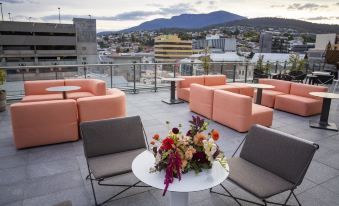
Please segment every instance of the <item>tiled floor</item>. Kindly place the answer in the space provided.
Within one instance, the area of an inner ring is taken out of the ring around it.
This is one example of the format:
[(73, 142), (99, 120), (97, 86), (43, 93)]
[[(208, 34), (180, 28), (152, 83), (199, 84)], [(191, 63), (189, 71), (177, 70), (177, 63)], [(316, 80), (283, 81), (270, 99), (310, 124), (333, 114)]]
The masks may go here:
[[(76, 206), (94, 205), (89, 183), (85, 179), (87, 174), (81, 141), (21, 150), (16, 150), (13, 144), (9, 112), (0, 113), (0, 205), (49, 206), (69, 199)], [(335, 132), (316, 129), (311, 129), (308, 125), (309, 119), (318, 119), (319, 116), (305, 118), (279, 111), (275, 111), (273, 128), (316, 142), (320, 145), (320, 149), (317, 153), (302, 184), (297, 190), (298, 197), (305, 206), (339, 205), (339, 133)], [(193, 113), (189, 112), (188, 104), (169, 105), (162, 103), (160, 99), (169, 97), (169, 90), (156, 93), (127, 94), (127, 107), (128, 115), (140, 115), (149, 138), (155, 133), (166, 134), (166, 128), (165, 121), (170, 121), (173, 126), (179, 123), (186, 124)], [(147, 206), (168, 205), (168, 197), (161, 197), (161, 191), (154, 189), (134, 189), (125, 194), (124, 198), (113, 201), (108, 205), (143, 205)], [(231, 155), (243, 138), (245, 134), (238, 133), (226, 127), (211, 121), (210, 128), (218, 129), (222, 135), (218, 143), (227, 155)], [(237, 205), (233, 200), (209, 193), (209, 191), (190, 193), (189, 201), (191, 205), (223, 205)], [(332, 101), (330, 119), (339, 125), (339, 101)], [(252, 198), (250, 195), (228, 182), (223, 183), (237, 195), (245, 197)], [(99, 198), (104, 198), (121, 188), (99, 188)], [(116, 178), (111, 181), (124, 183), (129, 182), (135, 182), (136, 178), (131, 174)], [(275, 196), (274, 200), (281, 201), (287, 194)], [(291, 203), (296, 202), (292, 199)]]

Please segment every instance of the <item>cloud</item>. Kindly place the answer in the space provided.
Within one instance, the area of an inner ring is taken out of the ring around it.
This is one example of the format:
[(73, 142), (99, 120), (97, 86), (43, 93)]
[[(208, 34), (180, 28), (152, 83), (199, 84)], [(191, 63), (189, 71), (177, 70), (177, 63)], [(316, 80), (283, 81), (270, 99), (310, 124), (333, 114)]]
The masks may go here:
[(306, 20), (311, 20), (315, 21), (324, 20), (338, 20), (339, 18), (339, 16), (326, 17), (322, 16), (316, 16), (318, 17), (314, 17), (306, 18)]
[[(169, 16), (177, 15), (185, 13), (189, 13), (196, 12), (196, 11), (190, 4), (184, 3), (180, 3), (178, 4), (173, 5), (166, 7), (161, 7), (157, 10), (153, 11), (133, 11), (120, 13), (114, 16), (92, 16), (93, 19), (108, 21), (125, 21), (138, 20), (142, 20), (148, 17), (156, 15)], [(78, 15), (64, 14), (66, 15), (61, 15), (61, 19), (64, 20), (69, 21), (73, 19), (74, 18), (89, 18), (89, 16), (87, 15)], [(46, 21), (53, 21), (58, 20), (59, 16), (57, 15), (47, 15), (49, 16), (45, 16), (41, 17), (41, 20)]]
[(197, 5), (199, 5), (203, 3), (203, 1), (201, 0), (199, 0), (194, 3)]
[(32, 0), (2, 0), (2, 3), (14, 4), (29, 3), (34, 3), (34, 1)]
[(339, 2), (338, 2), (334, 5), (339, 6)]
[(328, 6), (326, 5), (321, 5), (313, 3), (309, 3), (303, 4), (295, 3), (290, 5), (289, 5), (287, 9), (292, 10), (315, 10), (324, 8), (328, 8)]
[(281, 8), (286, 6), (284, 5), (272, 5), (269, 7), (274, 8)]

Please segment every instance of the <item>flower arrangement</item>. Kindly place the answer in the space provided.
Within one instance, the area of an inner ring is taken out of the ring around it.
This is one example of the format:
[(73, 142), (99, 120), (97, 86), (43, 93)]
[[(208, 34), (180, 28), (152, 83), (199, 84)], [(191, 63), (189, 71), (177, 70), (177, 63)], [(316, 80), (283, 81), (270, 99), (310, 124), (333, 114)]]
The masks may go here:
[(169, 185), (173, 182), (174, 178), (181, 180), (181, 175), (193, 169), (197, 175), (199, 173), (204, 169), (211, 169), (212, 165), (215, 160), (219, 161), (223, 167), (226, 167), (226, 161), (223, 154), (219, 149), (218, 145), (215, 143), (219, 138), (219, 132), (216, 130), (212, 130), (206, 135), (205, 133), (208, 129), (208, 123), (203, 119), (198, 116), (193, 116), (190, 122), (190, 128), (185, 134), (181, 130), (182, 126), (179, 124), (178, 128), (176, 127), (170, 129), (169, 122), (166, 122), (170, 130), (168, 134), (165, 138), (161, 139), (159, 135), (155, 134), (152, 141), (150, 143), (152, 146), (152, 150), (155, 157), (155, 164), (154, 168), (151, 168), (151, 172), (153, 172), (165, 170), (165, 179), (164, 181), (165, 187), (163, 195), (165, 195)]

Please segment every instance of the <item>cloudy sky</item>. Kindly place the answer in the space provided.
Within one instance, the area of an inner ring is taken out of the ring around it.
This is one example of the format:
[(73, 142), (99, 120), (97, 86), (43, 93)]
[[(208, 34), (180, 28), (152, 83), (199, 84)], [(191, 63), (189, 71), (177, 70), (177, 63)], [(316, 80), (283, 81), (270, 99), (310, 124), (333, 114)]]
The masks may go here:
[(339, 24), (339, 0), (284, 0), (282, 1), (274, 0), (178, 0), (164, 1), (166, 0), (64, 0), (2, 0), (3, 10), (5, 20), (7, 20), (9, 11), (14, 21), (28, 21), (30, 16), (32, 21), (47, 22), (58, 22), (58, 7), (61, 8), (62, 23), (71, 23), (72, 17), (80, 17), (89, 18), (88, 14), (97, 19), (97, 31), (110, 30), (118, 30), (137, 25), (145, 21), (157, 18), (166, 18), (184, 13), (206, 13), (218, 10), (223, 10), (238, 14), (249, 18), (260, 17), (273, 17), (294, 18), (319, 23)]

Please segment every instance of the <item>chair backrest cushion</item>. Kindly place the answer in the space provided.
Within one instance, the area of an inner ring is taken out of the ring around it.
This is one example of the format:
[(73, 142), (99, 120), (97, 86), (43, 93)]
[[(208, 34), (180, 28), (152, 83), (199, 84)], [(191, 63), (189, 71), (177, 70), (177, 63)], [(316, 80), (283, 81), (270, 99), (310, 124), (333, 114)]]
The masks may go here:
[(288, 134), (258, 125), (253, 125), (246, 137), (240, 156), (242, 158), (254, 164), (279, 176), (286, 180), (296, 184), (300, 184), (303, 178), (317, 148), (314, 143), (310, 142)]
[(214, 94), (214, 98), (222, 101), (217, 101), (214, 105), (219, 107), (223, 109), (228, 116), (237, 116), (235, 117), (244, 116), (251, 117), (252, 111), (252, 98), (244, 95), (222, 90), (215, 90)]
[(282, 80), (270, 79), (259, 79), (259, 83), (264, 84), (268, 84), (276, 87), (271, 90), (282, 92), (288, 94), (290, 93), (291, 83), (292, 82)]
[(298, 96), (306, 97), (316, 99), (322, 99), (317, 97), (316, 97), (309, 94), (311, 92), (327, 92), (328, 90), (328, 88), (323, 86), (319, 86), (311, 85), (296, 83), (292, 83), (291, 88), (290, 94)]
[(83, 122), (80, 125), (81, 133), (84, 143), (84, 148), (86, 157), (89, 158), (104, 155), (117, 153), (127, 151), (143, 148), (146, 148), (145, 138), (144, 135), (141, 120), (139, 116), (132, 116), (134, 117), (119, 118), (103, 120)]
[(82, 87), (78, 90), (74, 91), (75, 92), (89, 92), (96, 96), (99, 96), (106, 95), (106, 86), (104, 81), (95, 79), (65, 79), (65, 86), (77, 86)]
[(196, 84), (204, 85), (204, 76), (182, 76), (180, 77), (184, 79), (184, 80), (179, 82), (178, 84), (178, 88), (189, 88), (191, 84), (195, 83)]
[(226, 83), (226, 75), (206, 75), (204, 76), (205, 78), (205, 85), (208, 86), (225, 85)]
[(59, 93), (60, 95), (60, 92), (50, 92), (46, 90), (47, 88), (51, 87), (64, 86), (64, 80), (39, 80), (37, 81), (25, 81), (24, 84), (25, 95), (35, 95), (52, 94)]

